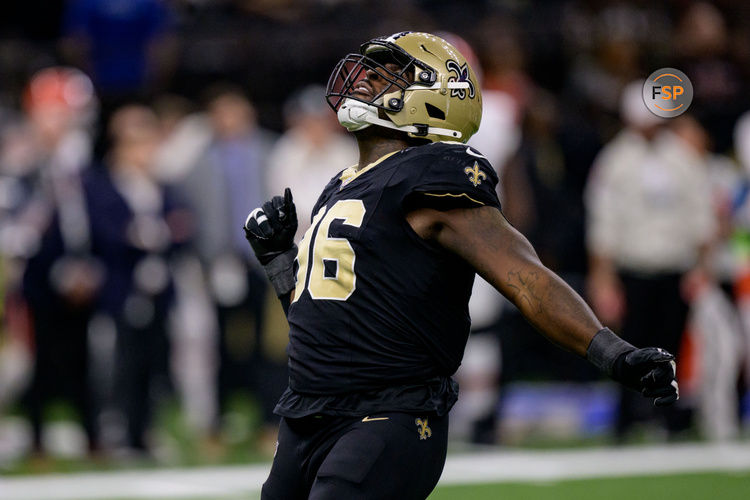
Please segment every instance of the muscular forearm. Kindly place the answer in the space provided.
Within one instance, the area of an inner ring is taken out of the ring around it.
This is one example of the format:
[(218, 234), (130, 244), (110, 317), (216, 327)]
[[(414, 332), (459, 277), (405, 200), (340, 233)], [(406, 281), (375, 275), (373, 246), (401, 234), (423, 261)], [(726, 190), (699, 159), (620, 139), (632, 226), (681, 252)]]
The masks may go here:
[(528, 241), (508, 223), (499, 211), (489, 208), (482, 208), (429, 214), (436, 223), (422, 233), (445, 248), (457, 254), (473, 266), (478, 273), (514, 303), (524, 315), (538, 330), (555, 343), (582, 356), (586, 356), (586, 350), (592, 338), (603, 327), (584, 300), (560, 278), (542, 264)]
[(553, 342), (584, 357), (593, 336), (603, 327), (589, 307), (579, 295), (559, 277), (541, 264), (528, 263), (513, 271), (508, 271), (503, 283), (498, 286), (508, 298), (512, 301), (531, 324)]

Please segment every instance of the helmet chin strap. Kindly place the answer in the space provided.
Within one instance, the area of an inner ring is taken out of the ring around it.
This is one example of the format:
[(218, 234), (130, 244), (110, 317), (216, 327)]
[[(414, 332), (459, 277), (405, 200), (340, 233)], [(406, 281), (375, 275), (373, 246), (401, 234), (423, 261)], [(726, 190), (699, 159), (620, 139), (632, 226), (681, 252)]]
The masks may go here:
[[(338, 110), (337, 115), (339, 123), (349, 131), (354, 132), (365, 129), (371, 125), (375, 125), (403, 132), (417, 134), (424, 131), (414, 126), (410, 125), (398, 126), (389, 120), (381, 119), (378, 115), (378, 108), (371, 104), (367, 104), (354, 99), (347, 98)], [(460, 131), (435, 127), (427, 127), (427, 134), (451, 137), (455, 139), (460, 139), (462, 135)]]
[(337, 111), (338, 122), (350, 132), (355, 132), (369, 127), (372, 123), (372, 119), (378, 119), (376, 107), (353, 99), (347, 98)]

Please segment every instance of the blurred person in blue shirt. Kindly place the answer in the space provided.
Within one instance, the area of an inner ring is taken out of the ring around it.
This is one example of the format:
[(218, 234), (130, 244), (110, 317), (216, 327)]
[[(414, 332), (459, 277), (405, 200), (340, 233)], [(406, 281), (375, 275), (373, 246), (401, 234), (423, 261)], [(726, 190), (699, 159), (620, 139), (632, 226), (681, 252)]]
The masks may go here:
[(106, 169), (93, 171), (85, 180), (95, 251), (105, 266), (106, 276), (99, 298), (101, 309), (113, 317), (117, 330), (115, 353), (114, 401), (126, 424), (126, 448), (135, 453), (146, 453), (148, 449), (148, 432), (152, 408), (171, 388), (169, 372), (167, 322), (173, 298), (173, 288), (170, 260), (175, 250), (190, 238), (192, 223), (190, 213), (174, 194), (156, 181), (152, 169), (154, 157), (161, 138), (158, 120), (150, 108), (137, 104), (129, 104), (115, 111), (109, 123), (110, 150), (105, 161)]
[[(147, 98), (165, 87), (176, 65), (177, 57), (176, 38), (172, 36), (172, 14), (168, 2), (160, 0), (70, 0), (64, 13), (61, 46), (62, 54), (70, 63), (87, 71), (92, 77), (101, 101), (101, 123), (107, 123), (111, 115), (117, 108), (133, 99)], [(106, 147), (106, 139), (101, 128), (96, 139), (95, 152), (98, 159), (102, 156)]]
[(254, 107), (241, 88), (223, 82), (210, 88), (205, 95), (206, 111), (211, 130), (211, 140), (196, 164), (178, 184), (196, 214), (195, 250), (204, 268), (215, 309), (218, 331), (219, 366), (218, 371), (218, 405), (220, 414), (226, 406), (228, 396), (233, 393), (245, 393), (252, 388), (260, 401), (264, 420), (269, 426), (276, 421), (272, 411), (276, 399), (286, 385), (286, 360), (283, 350), (278, 359), (268, 355), (268, 343), (264, 337), (268, 289), (263, 271), (251, 255), (243, 234), (237, 227), (243, 227), (247, 213), (264, 200), (268, 157), (276, 137), (258, 124)]

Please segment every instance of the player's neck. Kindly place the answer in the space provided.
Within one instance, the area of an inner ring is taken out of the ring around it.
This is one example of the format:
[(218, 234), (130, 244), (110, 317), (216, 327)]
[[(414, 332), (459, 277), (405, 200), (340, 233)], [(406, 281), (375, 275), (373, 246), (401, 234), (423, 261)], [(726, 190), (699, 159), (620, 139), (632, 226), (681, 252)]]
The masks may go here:
[[(354, 134), (357, 140), (359, 149), (359, 162), (357, 166), (357, 170), (361, 169), (374, 162), (388, 153), (405, 149), (411, 145), (405, 135), (396, 137), (389, 137), (384, 134), (372, 133), (376, 130), (372, 130), (368, 133), (358, 133)], [(361, 132), (368, 131), (376, 127), (370, 127)]]

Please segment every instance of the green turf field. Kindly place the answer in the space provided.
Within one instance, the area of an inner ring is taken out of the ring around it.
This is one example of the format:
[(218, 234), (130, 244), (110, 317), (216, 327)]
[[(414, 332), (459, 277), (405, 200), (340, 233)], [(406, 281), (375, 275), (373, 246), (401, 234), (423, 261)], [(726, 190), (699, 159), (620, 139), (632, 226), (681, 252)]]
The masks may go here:
[(531, 483), (506, 483), (440, 487), (428, 498), (431, 500), (569, 500), (750, 500), (750, 471), (741, 474), (723, 473), (710, 473), (641, 477), (613, 478)]

